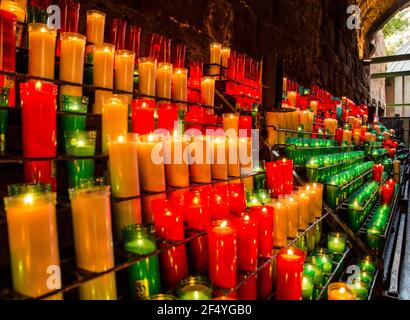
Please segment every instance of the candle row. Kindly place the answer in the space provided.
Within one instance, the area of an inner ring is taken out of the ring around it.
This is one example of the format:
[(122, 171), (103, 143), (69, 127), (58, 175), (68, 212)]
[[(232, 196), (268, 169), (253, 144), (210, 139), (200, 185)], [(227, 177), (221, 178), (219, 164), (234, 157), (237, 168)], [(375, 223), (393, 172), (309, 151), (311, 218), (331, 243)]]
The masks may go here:
[[(368, 172), (373, 168), (374, 164), (373, 162), (366, 162), (356, 167), (343, 172), (332, 177), (328, 177), (326, 189), (327, 201), (326, 203), (332, 208), (336, 208), (340, 204), (346, 199), (364, 183), (367, 179), (367, 177), (362, 175)], [(362, 179), (358, 179), (358, 178), (362, 176)]]
[(319, 147), (298, 147), (291, 144), (286, 147), (285, 151), (287, 156), (294, 161), (295, 165), (304, 166), (306, 165), (308, 160), (313, 156), (314, 157), (324, 154), (327, 155), (350, 151), (348, 147), (331, 146)]

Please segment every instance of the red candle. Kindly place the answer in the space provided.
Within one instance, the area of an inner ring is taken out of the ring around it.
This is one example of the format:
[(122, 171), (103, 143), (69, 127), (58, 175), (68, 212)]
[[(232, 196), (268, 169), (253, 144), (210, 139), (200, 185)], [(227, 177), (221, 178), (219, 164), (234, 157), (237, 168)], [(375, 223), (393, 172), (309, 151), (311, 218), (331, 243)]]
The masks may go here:
[(393, 199), (394, 193), (394, 186), (390, 185), (391, 184), (387, 184), (383, 186), (382, 185), (381, 196), (381, 200), (382, 204), (391, 205)]
[(193, 88), (200, 88), (201, 86), (201, 79), (203, 76), (203, 62), (199, 61), (192, 61), (189, 66), (189, 72), (190, 76), (189, 81), (189, 86)]
[(388, 156), (390, 159), (394, 159), (395, 157), (396, 149), (388, 149)]
[(22, 110), (22, 125), (23, 153), (24, 157), (33, 158), (51, 158), (56, 156), (56, 113), (57, 103), (56, 98), (58, 90), (57, 86), (50, 83), (46, 83), (38, 81), (30, 81), (20, 84), (20, 90)]
[(272, 196), (276, 198), (283, 194), (284, 186), (283, 177), (280, 171), (280, 170), (279, 166), (277, 162), (267, 162), (266, 164), (265, 162), (266, 174), (266, 180), (268, 188), (272, 191), (271, 192)]
[(286, 248), (279, 251), (277, 258), (276, 292), (276, 300), (301, 300), (302, 294), (302, 284), (303, 266), (305, 258), (305, 253), (299, 249), (293, 248)]
[(378, 164), (373, 166), (373, 180), (377, 182), (382, 182), (382, 178), (384, 169), (384, 166), (380, 164)]
[[(238, 299), (241, 300), (245, 300), (252, 301), (257, 299), (257, 276), (253, 276), (253, 277), (247, 280), (238, 290)], [(239, 282), (241, 282), (249, 276), (250, 272), (246, 272), (248, 273), (241, 273), (239, 276)]]
[(155, 129), (154, 113), (155, 105), (155, 101), (146, 99), (136, 99), (131, 101), (132, 119), (132, 132), (142, 135), (152, 133)]
[(210, 195), (210, 204), (211, 220), (220, 220), (229, 219), (230, 217), (229, 192), (229, 188), (227, 184), (214, 185), (213, 191)]
[(234, 220), (236, 232), (237, 232), (238, 269), (242, 271), (254, 271), (257, 269), (258, 249), (258, 225), (256, 219), (252, 218), (249, 214), (244, 214), (243, 216)]
[(51, 161), (26, 161), (24, 164), (24, 175), (26, 183), (43, 184), (50, 184), (53, 192), (56, 192), (57, 186), (56, 182), (55, 169), (55, 164)]
[[(262, 257), (267, 258), (272, 256), (273, 238), (273, 207), (267, 206), (256, 206), (250, 208), (250, 213), (251, 217), (255, 218), (257, 222), (258, 230), (258, 248), (259, 256)], [(269, 297), (272, 292), (273, 288), (273, 265), (274, 264), (270, 263), (258, 273), (257, 281), (258, 285), (258, 299), (265, 300)], [(263, 258), (260, 264), (264, 263)]]
[[(208, 231), (210, 224), (209, 199), (209, 193), (193, 192), (184, 195), (184, 205), (186, 212), (186, 218), (187, 226), (190, 228), (202, 231)], [(206, 274), (208, 271), (208, 236), (202, 236), (189, 242), (188, 249), (189, 247), (190, 264), (195, 272), (198, 274)], [(197, 233), (189, 232), (188, 236), (193, 236)]]
[(291, 194), (294, 190), (293, 168), (293, 162), (292, 160), (282, 159), (284, 160), (278, 161), (279, 166), (279, 170), (281, 173), (283, 177), (283, 184), (284, 188), (283, 190), (284, 194)]
[(208, 239), (209, 247), (209, 273), (210, 279), (215, 286), (223, 288), (233, 288), (236, 286), (237, 274), (237, 238), (235, 230), (228, 220), (214, 222), (209, 231)]
[(178, 108), (176, 105), (167, 103), (159, 103), (158, 106), (158, 129), (162, 129), (166, 130), (170, 133), (173, 134), (175, 126), (176, 126), (175, 122), (178, 121)]
[(335, 140), (339, 143), (337, 144), (342, 145), (343, 141), (343, 132), (344, 132), (343, 128), (337, 128), (335, 134)]
[(245, 132), (245, 134), (241, 134), (241, 131), (239, 135), (241, 137), (251, 137), (252, 125), (252, 116), (240, 116), (239, 118), (239, 122), (238, 126), (239, 130), (244, 130)]
[(205, 116), (203, 111), (202, 108), (197, 109), (191, 107), (189, 111), (186, 113), (185, 120), (186, 123), (185, 128), (186, 132), (195, 130), (197, 134), (202, 134), (205, 129), (206, 128), (202, 125), (205, 123)]
[(230, 209), (232, 214), (240, 214), (246, 211), (245, 185), (242, 183), (237, 183), (233, 184), (229, 184), (228, 188), (229, 188)]
[(395, 188), (397, 184), (397, 182), (393, 179), (389, 179), (387, 182), (387, 184), (391, 185), (394, 189)]
[[(157, 237), (165, 240), (174, 241), (179, 241), (184, 240), (184, 231), (182, 214), (173, 208), (171, 208), (171, 205), (168, 200), (159, 199), (151, 201), (153, 211), (155, 228)], [(160, 264), (163, 283), (166, 290), (173, 289), (182, 280), (188, 276), (188, 266), (185, 245), (181, 245), (167, 250), (163, 253), (159, 255)], [(169, 246), (161, 243), (159, 247)]]

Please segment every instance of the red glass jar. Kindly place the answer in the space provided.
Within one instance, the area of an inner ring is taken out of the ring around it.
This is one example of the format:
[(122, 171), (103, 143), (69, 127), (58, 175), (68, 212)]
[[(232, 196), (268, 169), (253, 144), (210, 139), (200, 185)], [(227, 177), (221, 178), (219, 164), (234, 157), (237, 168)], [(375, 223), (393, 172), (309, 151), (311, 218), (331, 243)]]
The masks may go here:
[(57, 100), (56, 100), (58, 89), (54, 84), (37, 81), (30, 81), (20, 84), (20, 89), (22, 112), (22, 129), (23, 151), (23, 156), (29, 158), (51, 158), (56, 156), (56, 118)]
[(155, 100), (143, 99), (136, 99), (131, 101), (132, 125), (132, 132), (142, 135), (152, 133), (155, 129), (155, 122), (154, 118), (155, 104)]
[(125, 40), (127, 23), (125, 20), (117, 19), (113, 19), (111, 23), (110, 30), (109, 43), (114, 45), (116, 50), (123, 50), (125, 47)]
[(181, 43), (175, 43), (174, 46), (172, 54), (172, 59), (173, 67), (176, 68), (184, 68), (185, 64), (186, 47), (187, 46)]
[(150, 43), (148, 47), (149, 49), (148, 56), (151, 58), (156, 59), (158, 60), (159, 58), (162, 45), (162, 43), (164, 40), (164, 38), (160, 35), (156, 34), (152, 34), (150, 39)]
[(125, 46), (126, 50), (128, 50), (134, 52), (136, 57), (135, 61), (136, 65), (138, 63), (138, 59), (137, 59), (140, 55), (140, 44), (141, 28), (136, 26), (130, 26), (127, 30)]
[(229, 184), (228, 188), (229, 188), (230, 209), (232, 214), (241, 214), (246, 211), (246, 204), (245, 189), (245, 185), (242, 183), (236, 183), (232, 184)]
[(80, 3), (76, 1), (72, 0), (61, 0), (59, 1), (59, 5), (61, 12), (61, 28), (58, 32), (67, 32), (78, 33), (79, 15), (80, 7)]
[(158, 106), (158, 129), (163, 129), (167, 131), (171, 134), (173, 134), (174, 130), (176, 127), (175, 122), (179, 121), (178, 120), (178, 106), (168, 103), (159, 103)]
[(286, 248), (279, 251), (277, 258), (276, 290), (276, 300), (301, 300), (302, 296), (302, 286), (303, 266), (305, 258), (305, 253), (301, 250), (294, 248)]
[(189, 87), (196, 88), (200, 89), (201, 85), (201, 79), (203, 76), (203, 62), (199, 61), (192, 61), (189, 66)]

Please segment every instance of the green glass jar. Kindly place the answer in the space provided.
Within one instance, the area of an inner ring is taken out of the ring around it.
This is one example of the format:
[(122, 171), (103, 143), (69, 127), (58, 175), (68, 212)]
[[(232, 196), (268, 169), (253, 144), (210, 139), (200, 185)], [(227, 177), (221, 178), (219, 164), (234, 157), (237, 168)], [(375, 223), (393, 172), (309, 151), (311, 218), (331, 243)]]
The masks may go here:
[(311, 277), (304, 275), (302, 279), (302, 299), (305, 300), (314, 300), (314, 287), (313, 280)]
[(322, 268), (323, 266), (320, 261), (319, 261), (313, 257), (308, 257), (310, 258), (307, 258), (304, 264), (303, 271), (304, 276), (310, 277), (312, 280), (314, 285), (316, 286), (320, 286), (322, 282), (323, 273), (322, 272)]
[(176, 290), (177, 297), (182, 300), (211, 300), (212, 296), (212, 285), (208, 279), (202, 276), (193, 276), (185, 279), (180, 282)]
[(373, 275), (376, 273), (376, 262), (373, 257), (369, 256), (364, 256), (359, 259), (358, 264), (361, 269), (362, 270), (367, 272)]
[(323, 248), (319, 248), (315, 250), (314, 255), (315, 258), (318, 264), (322, 265), (322, 272), (327, 275), (331, 274), (333, 270), (333, 257), (332, 253), (328, 250)]
[(51, 192), (51, 185), (49, 184), (14, 184), (16, 185), (12, 185), (8, 186), (8, 190), (9, 196), (15, 196), (23, 194), (27, 194), (46, 193)]
[[(159, 294), (160, 290), (160, 278), (158, 258), (157, 254), (141, 260), (128, 269), (131, 293), (131, 297), (134, 299), (146, 299), (154, 295)], [(125, 251), (131, 253), (138, 255), (148, 255), (154, 253), (157, 249), (154, 226), (149, 224), (150, 225), (131, 225), (123, 228), (122, 233)]]

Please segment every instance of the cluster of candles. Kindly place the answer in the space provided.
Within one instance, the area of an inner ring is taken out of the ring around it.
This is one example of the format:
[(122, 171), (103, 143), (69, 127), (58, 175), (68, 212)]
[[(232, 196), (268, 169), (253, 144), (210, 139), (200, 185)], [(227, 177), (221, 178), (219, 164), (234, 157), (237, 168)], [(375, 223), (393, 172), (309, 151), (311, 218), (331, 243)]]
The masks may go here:
[(261, 62), (257, 61), (246, 55), (235, 51), (228, 47), (226, 47), (219, 43), (210, 43), (210, 63), (209, 74), (217, 79), (220, 78), (228, 80), (226, 87), (226, 93), (234, 97), (238, 106), (245, 110), (252, 111), (252, 104), (260, 100), (261, 96)]
[(299, 132), (313, 132), (313, 120), (314, 116), (312, 112), (306, 110), (302, 111), (298, 110), (282, 112), (266, 112), (266, 123), (268, 134), (268, 142), (272, 147), (278, 144), (285, 144), (287, 137), (298, 137), (299, 135), (307, 137), (311, 137), (311, 134), (299, 134)]
[(380, 186), (377, 182), (373, 181), (363, 186), (361, 189), (360, 189), (349, 199), (348, 208), (348, 224), (351, 229), (355, 232), (359, 231), (364, 222), (368, 216), (370, 214), (378, 199), (379, 192)]
[(370, 249), (376, 251), (380, 250), (383, 244), (382, 241), (382, 237), (388, 225), (388, 222), (390, 218), (391, 211), (392, 209), (390, 205), (382, 204), (381, 206), (377, 207), (369, 223), (367, 224), (366, 229), (367, 243)]
[[(366, 162), (362, 164), (331, 177), (328, 177), (326, 185), (327, 204), (332, 208), (336, 208), (340, 204), (346, 199), (361, 186), (366, 180), (365, 174), (373, 168), (374, 164), (373, 162)], [(357, 179), (362, 176), (362, 179)]]
[(308, 159), (306, 166), (306, 174), (310, 182), (322, 182), (326, 181), (329, 176), (332, 176), (348, 169), (349, 169), (357, 164), (361, 163), (364, 157), (364, 151), (354, 151), (356, 152), (337, 153), (339, 154), (322, 155), (316, 156)]
[(345, 252), (347, 247), (347, 236), (342, 233), (332, 232), (327, 235), (327, 248), (316, 248), (309, 258), (307, 258), (304, 265), (302, 283), (302, 296), (303, 300), (316, 300), (326, 284), (330, 276), (337, 266)]

